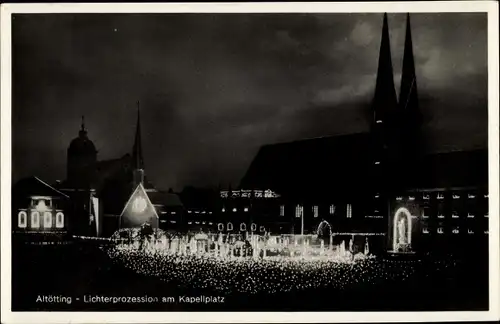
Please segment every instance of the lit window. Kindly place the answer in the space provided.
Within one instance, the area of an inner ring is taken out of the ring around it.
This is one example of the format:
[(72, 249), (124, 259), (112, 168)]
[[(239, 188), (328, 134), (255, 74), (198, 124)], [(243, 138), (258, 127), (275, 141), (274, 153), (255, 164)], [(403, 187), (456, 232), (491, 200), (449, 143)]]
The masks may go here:
[(299, 218), (303, 216), (303, 206), (297, 205), (296, 208), (295, 214), (297, 218)]
[(246, 231), (246, 224), (245, 223), (241, 223), (240, 226), (240, 231)]
[(199, 214), (199, 211), (197, 210), (194, 212), (197, 214)]
[(223, 231), (224, 229), (224, 225), (222, 223), (218, 223), (218, 227), (217, 225), (219, 231)]
[(440, 227), (437, 229), (437, 233), (439, 234), (443, 234), (443, 229), (444, 228)]
[(52, 216), (51, 212), (44, 212), (44, 220), (43, 225), (44, 223), (44, 228), (51, 228), (52, 226)]
[(64, 226), (64, 214), (62, 212), (58, 212), (56, 215), (56, 227), (59, 228), (63, 228)]
[(379, 119), (380, 120), (376, 120), (376, 123), (379, 124), (383, 123), (383, 121)]
[(222, 208), (222, 212), (225, 212), (225, 208)]
[(248, 210), (248, 207), (245, 207), (244, 210), (244, 212), (248, 212), (249, 208)]
[(452, 231), (453, 234), (458, 234), (459, 232), (459, 227), (457, 227), (459, 226), (455, 227)]
[(252, 223), (251, 226), (251, 231), (256, 231), (257, 229), (257, 225), (254, 223)]
[(459, 215), (455, 212), (452, 213), (452, 218), (459, 218)]
[(375, 161), (375, 165), (379, 165), (380, 163), (380, 161)]
[(330, 214), (332, 214), (332, 216), (335, 212), (335, 207), (336, 209), (335, 205), (331, 204), (333, 205), (330, 205), (329, 210)]
[[(188, 210), (188, 213), (192, 213), (192, 211), (190, 210)], [(223, 211), (224, 211), (224, 210), (223, 209)]]
[(174, 211), (172, 211), (171, 214), (174, 215), (177, 213)]
[(315, 218), (318, 217), (318, 206), (313, 206), (313, 213)]
[(260, 226), (259, 230), (261, 231), (259, 232), (265, 232), (265, 227), (264, 226)]
[(228, 231), (232, 231), (233, 229), (233, 225), (230, 221), (227, 225), (227, 229)]
[(282, 205), (280, 207), (280, 216), (284, 216), (285, 212), (285, 207), (286, 206)]
[(18, 214), (18, 227), (21, 228), (26, 228), (27, 226), (27, 213), (24, 211), (20, 211)]
[(423, 228), (422, 232), (425, 234), (428, 234), (429, 232), (427, 228)]
[(39, 221), (40, 216), (39, 212), (35, 211), (31, 213), (31, 228), (39, 228), (40, 226), (40, 219)]
[(237, 208), (233, 208), (232, 212), (233, 210), (233, 212), (237, 212)]
[(474, 234), (474, 231), (470, 229), (468, 229), (468, 234)]
[(351, 204), (347, 204), (346, 213), (347, 218), (352, 218), (352, 206)]
[(439, 214), (438, 217), (438, 218), (443, 219), (444, 217), (444, 215), (443, 214)]

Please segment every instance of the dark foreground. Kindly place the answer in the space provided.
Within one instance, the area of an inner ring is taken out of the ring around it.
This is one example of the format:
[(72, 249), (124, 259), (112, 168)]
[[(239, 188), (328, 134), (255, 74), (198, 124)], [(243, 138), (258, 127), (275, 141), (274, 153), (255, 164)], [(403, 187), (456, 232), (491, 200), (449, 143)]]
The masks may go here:
[[(205, 311), (480, 311), (488, 309), (488, 286), (487, 253), (476, 253), (472, 256), (458, 258), (454, 260), (455, 266), (440, 270), (432, 258), (419, 261), (418, 269), (405, 279), (380, 280), (372, 285), (359, 284), (350, 286), (347, 290), (327, 288), (306, 289), (298, 292), (259, 293), (255, 294), (235, 293), (224, 295), (212, 289), (182, 287), (175, 283), (166, 283), (157, 276), (146, 276), (123, 266), (120, 262), (113, 262), (105, 251), (94, 244), (86, 243), (80, 243), (61, 246), (37, 246), (15, 245), (13, 256), (13, 264), (12, 307), (13, 311), (188, 311), (196, 310)], [(97, 303), (88, 302), (89, 296), (126, 297), (135, 297), (139, 299), (126, 298), (119, 302)], [(49, 296), (56, 297), (71, 297), (71, 303), (61, 302), (39, 301)], [(207, 304), (201, 302), (189, 303), (187, 297), (205, 297)], [(140, 298), (145, 297), (158, 299), (152, 302), (141, 302)], [(398, 260), (379, 260), (380, 264), (399, 262)], [(214, 302), (217, 297), (225, 296), (224, 301)]]

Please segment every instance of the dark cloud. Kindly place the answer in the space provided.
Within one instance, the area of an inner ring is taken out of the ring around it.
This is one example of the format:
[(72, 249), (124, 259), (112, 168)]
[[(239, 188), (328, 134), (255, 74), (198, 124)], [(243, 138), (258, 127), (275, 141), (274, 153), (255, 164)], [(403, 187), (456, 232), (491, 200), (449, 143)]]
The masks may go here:
[[(60, 14), (56, 15), (14, 15), (13, 26), (13, 157), (14, 179), (34, 173), (50, 181), (64, 177), (67, 145), (77, 135), (81, 115), (85, 115), (90, 136), (99, 150), (99, 159), (115, 158), (131, 151), (135, 125), (135, 101), (141, 101), (144, 148), (148, 175), (162, 188), (238, 182), (260, 145), (268, 143), (367, 130), (376, 73), (382, 20), (381, 14), (179, 14), (115, 15)], [(486, 14), (412, 14), (412, 30), (421, 107), (426, 117), (424, 129), (434, 150), (486, 146), (487, 128), (487, 54)], [(399, 87), (405, 27), (405, 14), (389, 14), (391, 41), (396, 86)]]

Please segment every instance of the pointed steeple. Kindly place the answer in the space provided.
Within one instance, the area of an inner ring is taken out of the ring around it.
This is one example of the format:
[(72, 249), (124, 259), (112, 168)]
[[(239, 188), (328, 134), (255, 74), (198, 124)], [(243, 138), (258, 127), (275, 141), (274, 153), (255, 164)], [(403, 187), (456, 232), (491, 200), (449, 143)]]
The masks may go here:
[(140, 109), (139, 102), (137, 102), (137, 123), (136, 130), (135, 139), (133, 147), (133, 155), (132, 153), (133, 161), (133, 168), (136, 170), (144, 170), (144, 163), (142, 151), (141, 131), (140, 126)]
[(387, 128), (391, 122), (392, 115), (393, 115), (397, 108), (397, 101), (394, 83), (389, 33), (387, 14), (384, 14), (380, 48), (376, 84), (373, 102), (374, 123), (376, 128)]
[(410, 20), (410, 14), (407, 15), (406, 35), (403, 60), (401, 84), (399, 100), (400, 111), (405, 117), (406, 126), (412, 128), (418, 127), (421, 121), (421, 117), (418, 102), (417, 84), (413, 51)]

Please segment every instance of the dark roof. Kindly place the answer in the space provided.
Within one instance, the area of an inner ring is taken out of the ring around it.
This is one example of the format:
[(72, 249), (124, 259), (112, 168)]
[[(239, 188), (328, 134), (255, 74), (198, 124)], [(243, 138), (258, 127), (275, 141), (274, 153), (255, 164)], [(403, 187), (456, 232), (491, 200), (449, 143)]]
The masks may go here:
[(187, 187), (180, 193), (180, 197), (184, 206), (190, 209), (210, 209), (215, 207), (215, 204), (219, 197), (220, 193), (216, 190), (209, 188), (201, 188)]
[(257, 154), (240, 184), (241, 188), (258, 189), (272, 189), (279, 193), (313, 191), (322, 191), (326, 188), (340, 188), (344, 191), (354, 190), (362, 183), (368, 183), (373, 165), (371, 136), (367, 133), (354, 134), (319, 138), (263, 146)]
[(483, 186), (488, 184), (488, 150), (461, 151), (423, 155), (417, 158), (387, 161), (383, 163), (384, 167), (375, 164), (375, 156), (370, 133), (357, 134), (327, 137), (264, 146), (260, 149), (241, 182), (240, 187), (250, 189), (271, 189), (283, 195), (301, 197), (330, 195), (334, 194), (338, 196), (369, 192), (375, 188), (379, 189), (382, 181), (388, 189), (420, 189)]
[(183, 207), (183, 205), (180, 198), (177, 194), (160, 191), (147, 191), (147, 194), (151, 201), (154, 205), (162, 205), (166, 207)]
[(13, 185), (12, 192), (13, 196), (18, 197), (26, 197), (36, 195), (54, 197), (68, 198), (68, 196), (60, 191), (51, 186), (34, 175), (20, 180), (15, 184)]
[(412, 187), (420, 189), (460, 187), (488, 186), (488, 153), (487, 149), (478, 150), (446, 152), (445, 153), (429, 154), (423, 156), (419, 162), (420, 166), (419, 175)]

